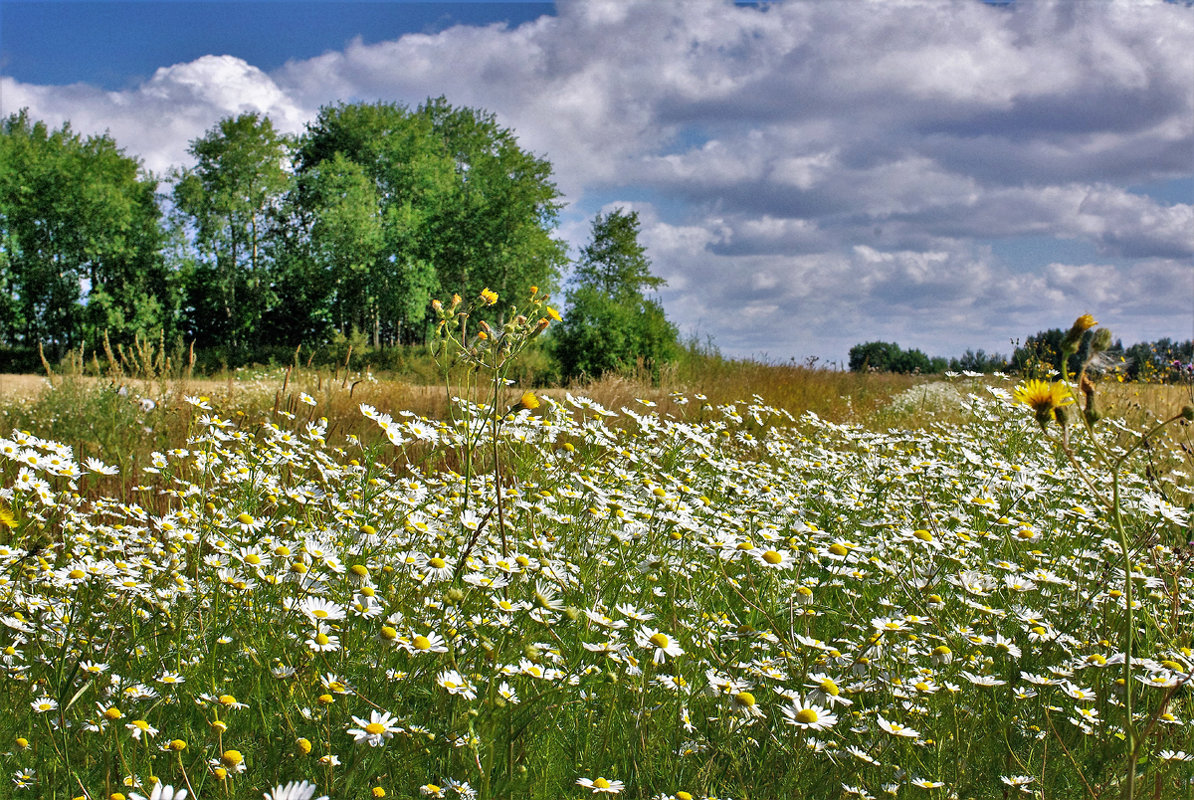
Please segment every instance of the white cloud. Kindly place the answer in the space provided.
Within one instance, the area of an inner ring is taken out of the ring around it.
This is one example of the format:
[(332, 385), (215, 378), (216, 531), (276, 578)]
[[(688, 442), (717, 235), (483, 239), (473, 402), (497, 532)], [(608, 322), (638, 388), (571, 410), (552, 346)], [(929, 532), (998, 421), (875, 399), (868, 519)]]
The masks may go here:
[(223, 118), (253, 111), (268, 115), (278, 129), (296, 133), (310, 117), (308, 110), (299, 107), (265, 72), (235, 57), (208, 55), (191, 62), (159, 68), (150, 79), (131, 91), (105, 91), (81, 83), (68, 86), (31, 86), (0, 77), (0, 91), (5, 101), (5, 113), (28, 107), (32, 116), (56, 125), (69, 120), (73, 129), (86, 134), (108, 132), (129, 154), (141, 158), (146, 168), (160, 174), (190, 161), (186, 151), (191, 140), (197, 138)]
[[(268, 113), (282, 130), (298, 131), (322, 104), (344, 100), (417, 102), (443, 93), (451, 103), (489, 108), (533, 151), (548, 156), (573, 207), (563, 233), (576, 245), (589, 231), (577, 220), (620, 196), (636, 198), (654, 267), (669, 281), (665, 308), (683, 327), (713, 334), (729, 352), (841, 356), (853, 341), (882, 336), (932, 352), (953, 353), (970, 344), (996, 349), (1003, 339), (1063, 324), (1078, 310), (1116, 309), (1140, 328), (1188, 335), (1194, 310), (1183, 274), (1194, 274), (1194, 204), (1165, 204), (1126, 187), (1194, 175), (1194, 9), (1171, 3), (1018, 3), (1008, 8), (979, 2), (779, 3), (762, 10), (715, 0), (576, 0), (559, 3), (558, 14), (518, 26), (463, 27), (373, 44), (357, 41), (313, 59), (291, 61), (270, 75), (234, 58), (213, 56), (160, 69), (148, 82), (122, 93), (81, 86), (51, 87), (2, 82), (5, 109), (27, 106), (35, 116), (111, 133), (155, 171), (185, 160), (186, 143), (226, 115), (251, 110)], [(1100, 256), (1086, 264), (1002, 263), (987, 244), (1027, 236), (1074, 240)]]

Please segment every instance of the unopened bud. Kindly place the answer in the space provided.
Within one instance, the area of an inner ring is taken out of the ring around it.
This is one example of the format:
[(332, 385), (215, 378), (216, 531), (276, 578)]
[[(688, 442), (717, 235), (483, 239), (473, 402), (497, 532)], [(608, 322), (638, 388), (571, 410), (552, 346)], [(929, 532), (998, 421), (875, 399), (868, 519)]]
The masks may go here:
[(1095, 332), (1090, 348), (1092, 353), (1100, 353), (1109, 349), (1112, 343), (1112, 334), (1109, 328), (1101, 328)]
[(1053, 414), (1055, 419), (1060, 426), (1064, 428), (1069, 421), (1069, 408), (1065, 406), (1053, 408)]
[(1188, 404), (1183, 407), (1180, 412), (1180, 416), (1187, 421), (1194, 422), (1194, 405), (1190, 405)]
[(1068, 356), (1077, 352), (1084, 334), (1088, 330), (1098, 323), (1094, 319), (1092, 315), (1085, 314), (1077, 318), (1063, 339), (1061, 344), (1061, 348), (1063, 355)]

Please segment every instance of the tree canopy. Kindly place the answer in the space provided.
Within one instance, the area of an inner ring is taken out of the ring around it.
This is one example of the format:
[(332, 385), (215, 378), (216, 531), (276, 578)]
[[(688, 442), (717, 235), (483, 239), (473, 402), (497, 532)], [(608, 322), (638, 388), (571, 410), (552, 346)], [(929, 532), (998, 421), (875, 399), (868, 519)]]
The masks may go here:
[(678, 330), (667, 319), (658, 300), (647, 295), (666, 283), (650, 272), (650, 261), (639, 240), (640, 226), (637, 212), (617, 208), (606, 215), (598, 214), (593, 221), (590, 241), (581, 251), (563, 322), (553, 333), (554, 351), (565, 380), (583, 376), (598, 377), (607, 372), (624, 372), (640, 363), (657, 378), (660, 368), (678, 355)]
[(157, 196), (158, 182), (122, 153), (109, 136), (81, 138), (66, 125), (54, 132), (20, 112), (4, 121), (0, 143), (0, 345), (96, 344), (106, 331), (115, 337), (161, 331), (210, 347), (252, 348), (273, 345), (317, 344), (362, 335), (376, 345), (424, 341), (430, 331), (427, 314), (432, 296), (492, 289), (505, 297), (529, 296), (531, 286), (553, 291), (567, 262), (565, 246), (555, 235), (560, 196), (548, 160), (529, 152), (487, 111), (452, 106), (441, 96), (414, 108), (388, 103), (345, 103), (324, 107), (299, 137), (281, 135), (267, 116), (253, 112), (223, 118), (189, 145), (193, 166), (173, 172), (168, 195)]
[(125, 155), (108, 135), (81, 137), (66, 124), (56, 130), (30, 119), (24, 110), (5, 119), (0, 127), (0, 343), (32, 345), (41, 341), (64, 349), (108, 331), (118, 340), (171, 325), (174, 300), (161, 255), (163, 236), (156, 196), (157, 180), (143, 174), (137, 161)]

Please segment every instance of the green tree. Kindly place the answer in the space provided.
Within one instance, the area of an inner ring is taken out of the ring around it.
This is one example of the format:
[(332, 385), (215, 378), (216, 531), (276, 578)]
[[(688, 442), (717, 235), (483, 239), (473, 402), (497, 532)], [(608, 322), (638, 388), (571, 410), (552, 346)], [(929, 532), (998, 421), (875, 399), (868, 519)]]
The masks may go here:
[(30, 346), (41, 341), (63, 348), (96, 341), (106, 330), (117, 340), (154, 332), (170, 322), (171, 284), (160, 254), (163, 236), (156, 196), (157, 180), (143, 174), (139, 162), (125, 155), (108, 135), (82, 138), (66, 125), (54, 131), (22, 111), (7, 118), (0, 127), (0, 289), (0, 339)]
[(270, 216), (290, 183), (287, 169), (289, 145), (287, 138), (276, 132), (269, 118), (253, 112), (226, 118), (193, 142), (188, 151), (196, 160), (196, 166), (177, 174), (173, 197), (176, 208), (189, 219), (194, 228), (196, 246), (206, 261), (196, 269), (188, 294), (191, 333), (207, 343), (224, 342), (243, 345), (251, 338), (268, 302), (269, 277), (262, 256)]
[(891, 342), (874, 341), (853, 346), (849, 352), (849, 366), (852, 371), (869, 371), (924, 374), (943, 372), (949, 363), (942, 357), (931, 358), (918, 349), (903, 350), (897, 343)]
[(650, 261), (638, 239), (640, 227), (637, 212), (617, 209), (606, 215), (599, 214), (594, 218), (590, 242), (583, 248), (575, 273), (575, 284), (567, 295), (567, 309), (562, 324), (553, 329), (553, 351), (565, 380), (582, 376), (597, 377), (608, 372), (625, 372), (641, 363), (657, 378), (662, 365), (676, 359), (679, 349), (677, 328), (666, 319), (659, 301), (646, 295), (666, 283), (650, 272)]
[[(338, 157), (358, 166), (374, 187), (381, 222), (382, 246), (364, 274), (361, 290), (373, 310), (370, 326), (374, 340), (408, 341), (425, 339), (428, 302), (436, 293), (476, 294), (488, 286), (504, 297), (527, 296), (532, 285), (548, 290), (556, 283), (564, 258), (564, 246), (552, 237), (558, 205), (549, 163), (522, 150), (511, 132), (498, 126), (493, 116), (473, 109), (454, 108), (442, 98), (429, 101), (413, 111), (396, 104), (343, 104), (323, 108), (298, 146), (295, 170), (304, 176), (324, 169)], [(328, 199), (311, 184), (300, 183), (297, 206), (317, 218)]]

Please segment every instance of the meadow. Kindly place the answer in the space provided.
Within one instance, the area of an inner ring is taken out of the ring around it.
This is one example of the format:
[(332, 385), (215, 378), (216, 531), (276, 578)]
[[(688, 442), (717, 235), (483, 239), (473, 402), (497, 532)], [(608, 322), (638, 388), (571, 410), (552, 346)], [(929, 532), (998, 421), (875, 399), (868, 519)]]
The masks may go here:
[(1059, 385), (957, 376), (949, 382), (713, 361), (690, 384), (654, 387), (617, 380), (534, 393), (506, 385), (515, 358), (542, 328), (532, 320), (466, 340), (456, 306), (440, 311), (445, 387), (415, 387), (348, 373), (277, 372), (211, 383), (120, 374), (59, 376), (3, 409), (13, 431), (0, 439), (0, 695), (1, 796), (37, 797), (362, 798), (831, 798), (1194, 798), (1190, 545), (1191, 460), (1189, 388), (1096, 384), (1105, 417), (1090, 428)]

